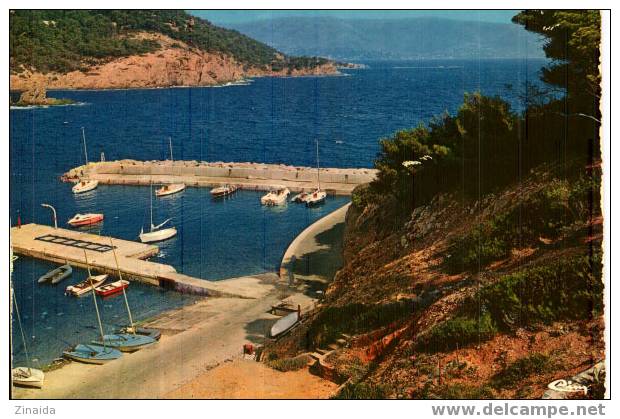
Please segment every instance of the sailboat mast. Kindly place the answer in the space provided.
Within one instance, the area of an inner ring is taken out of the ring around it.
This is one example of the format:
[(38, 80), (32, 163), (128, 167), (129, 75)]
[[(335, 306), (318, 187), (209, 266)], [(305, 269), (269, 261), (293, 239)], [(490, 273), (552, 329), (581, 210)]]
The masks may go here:
[(153, 231), (153, 204), (152, 200), (153, 194), (152, 186), (152, 182), (151, 181), (150, 188), (150, 231)]
[(94, 285), (93, 287), (92, 277), (89, 264), (88, 262), (86, 250), (84, 248), (85, 262), (87, 266), (88, 276), (92, 290), (92, 294), (96, 312), (99, 328), (104, 348), (105, 348), (105, 342), (104, 333), (101, 320), (95, 293)]
[(172, 146), (171, 137), (169, 137), (169, 141), (170, 155), (170, 160), (173, 161), (173, 153)]
[[(135, 331), (132, 316), (124, 287), (122, 287), (122, 290), (126, 307), (127, 309), (129, 319), (130, 327), (133, 333), (135, 334)], [(122, 274), (119, 265), (114, 245), (113, 244), (111, 236), (110, 238), (110, 245), (112, 249), (117, 269), (120, 281), (121, 280), (122, 282)]]
[(316, 152), (317, 170), (317, 185), (319, 191), (320, 189), (320, 174), (319, 155), (319, 150), (318, 137), (316, 140)]
[(84, 153), (85, 157), (86, 165), (88, 165), (87, 147), (86, 145), (85, 132), (84, 127), (81, 127), (83, 140)]

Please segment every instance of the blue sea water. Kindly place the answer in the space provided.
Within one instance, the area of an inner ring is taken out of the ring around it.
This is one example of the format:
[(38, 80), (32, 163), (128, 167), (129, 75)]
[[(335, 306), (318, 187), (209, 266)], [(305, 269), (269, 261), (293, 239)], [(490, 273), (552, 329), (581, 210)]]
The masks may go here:
[[(369, 69), (344, 71), (343, 77), (258, 78), (245, 85), (222, 87), (48, 92), (49, 96), (74, 99), (79, 105), (43, 108), (10, 109), (10, 213), (14, 223), (19, 212), (22, 222), (51, 223), (50, 211), (39, 206), (43, 202), (55, 205), (61, 225), (78, 212), (103, 212), (106, 218), (100, 233), (135, 241), (142, 225), (148, 225), (149, 188), (143, 187), (102, 186), (90, 193), (74, 197), (69, 184), (59, 183), (58, 176), (85, 161), (81, 146), (81, 127), (85, 127), (90, 161), (98, 159), (103, 151), (107, 160), (130, 158), (143, 160), (168, 158), (168, 137), (172, 138), (174, 159), (214, 161), (250, 161), (314, 166), (315, 138), (320, 140), (320, 158), (322, 167), (371, 167), (379, 149), (378, 140), (400, 129), (416, 126), (443, 112), (456, 112), (465, 92), (481, 91), (488, 95), (500, 95), (519, 111), (525, 82), (536, 83), (543, 60), (503, 60), (371, 62)], [(180, 232), (176, 238), (162, 244), (159, 259), (184, 273), (209, 280), (214, 280), (275, 270), (288, 243), (310, 223), (347, 202), (345, 197), (330, 197), (325, 206), (311, 209), (295, 205), (274, 209), (259, 206), (260, 193), (244, 191), (225, 201), (213, 202), (207, 189), (189, 188), (181, 194), (155, 200), (155, 223), (171, 217)], [(14, 281), (30, 349), (43, 365), (59, 355), (64, 346), (96, 336), (92, 299), (73, 299), (63, 296), (63, 288), (36, 285), (36, 279), (53, 265), (22, 257), (15, 264)], [(132, 283), (128, 294), (138, 320), (195, 300), (191, 297)], [(114, 299), (104, 302), (103, 315), (108, 331), (123, 322), (123, 301)], [(17, 359), (23, 356), (17, 330), (13, 332)], [(71, 281), (82, 279), (86, 274), (76, 270)]]

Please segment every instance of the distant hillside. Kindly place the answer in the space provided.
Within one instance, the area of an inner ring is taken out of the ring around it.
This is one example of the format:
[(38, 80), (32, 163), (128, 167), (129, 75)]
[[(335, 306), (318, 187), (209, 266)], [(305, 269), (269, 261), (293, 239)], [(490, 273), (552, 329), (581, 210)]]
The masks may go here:
[(415, 18), (386, 20), (318, 18), (312, 17), (289, 17), (233, 24), (228, 26), (286, 53), (300, 55), (318, 55), (343, 60), (423, 59), (428, 58), (491, 58), (544, 57), (541, 41), (536, 35), (527, 32), (519, 25), (482, 22), (469, 22), (435, 18)]
[(235, 31), (218, 27), (205, 20), (191, 16), (180, 10), (17, 10), (10, 13), (10, 67), (13, 72), (19, 72), (26, 68), (33, 68), (42, 72), (54, 71), (65, 72), (81, 68), (85, 65), (99, 60), (153, 52), (161, 46), (151, 39), (134, 39), (132, 34), (142, 31), (159, 33), (209, 53), (223, 53), (248, 66), (274, 66), (276, 70), (286, 67), (298, 68), (327, 62), (320, 59), (312, 60), (300, 57), (286, 57), (275, 49)]

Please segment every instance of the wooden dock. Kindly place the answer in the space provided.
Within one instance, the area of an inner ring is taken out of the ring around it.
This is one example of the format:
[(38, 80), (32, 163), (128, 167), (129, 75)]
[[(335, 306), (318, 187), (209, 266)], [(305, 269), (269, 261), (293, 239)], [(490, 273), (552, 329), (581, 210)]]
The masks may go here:
[[(317, 168), (255, 163), (235, 163), (184, 161), (151, 161), (121, 160), (119, 161), (96, 162), (74, 168), (63, 175), (63, 180), (73, 182), (83, 179), (98, 180), (101, 184), (138, 185), (182, 183), (194, 187), (215, 187), (232, 183), (242, 189), (255, 190), (267, 190), (276, 185), (287, 186), (292, 192), (313, 191), (317, 184)], [(336, 168), (320, 168), (321, 187), (331, 195), (349, 195), (356, 186), (373, 181), (376, 175), (375, 169), (354, 168), (348, 169)]]
[[(181, 292), (201, 295), (244, 298), (259, 298), (269, 291), (277, 279), (275, 274), (268, 274), (229, 279), (221, 281), (209, 281), (178, 273), (173, 266), (144, 260), (157, 254), (159, 250), (157, 246), (130, 241), (112, 238), (112, 243), (118, 259), (118, 264), (124, 279), (135, 280)], [(110, 243), (110, 237), (36, 224), (26, 224), (19, 227), (11, 227), (11, 240), (15, 254), (51, 261), (60, 264), (68, 263), (73, 266), (86, 268), (84, 250), (86, 250), (88, 261), (92, 271), (118, 276), (118, 270)]]

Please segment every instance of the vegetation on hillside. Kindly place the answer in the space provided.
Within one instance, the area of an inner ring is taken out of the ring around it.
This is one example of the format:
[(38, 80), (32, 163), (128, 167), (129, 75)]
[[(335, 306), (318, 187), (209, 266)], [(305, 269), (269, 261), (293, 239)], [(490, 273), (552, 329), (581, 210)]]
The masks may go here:
[(45, 73), (53, 71), (63, 73), (81, 69), (100, 60), (156, 51), (160, 46), (157, 42), (150, 40), (133, 39), (132, 35), (139, 31), (160, 33), (204, 51), (229, 55), (248, 67), (272, 68), (276, 71), (284, 69), (290, 70), (311, 67), (326, 63), (326, 59), (313, 57), (287, 57), (274, 49), (237, 32), (216, 26), (205, 20), (192, 16), (181, 10), (15, 10), (10, 12), (10, 70), (16, 74), (27, 68)]

